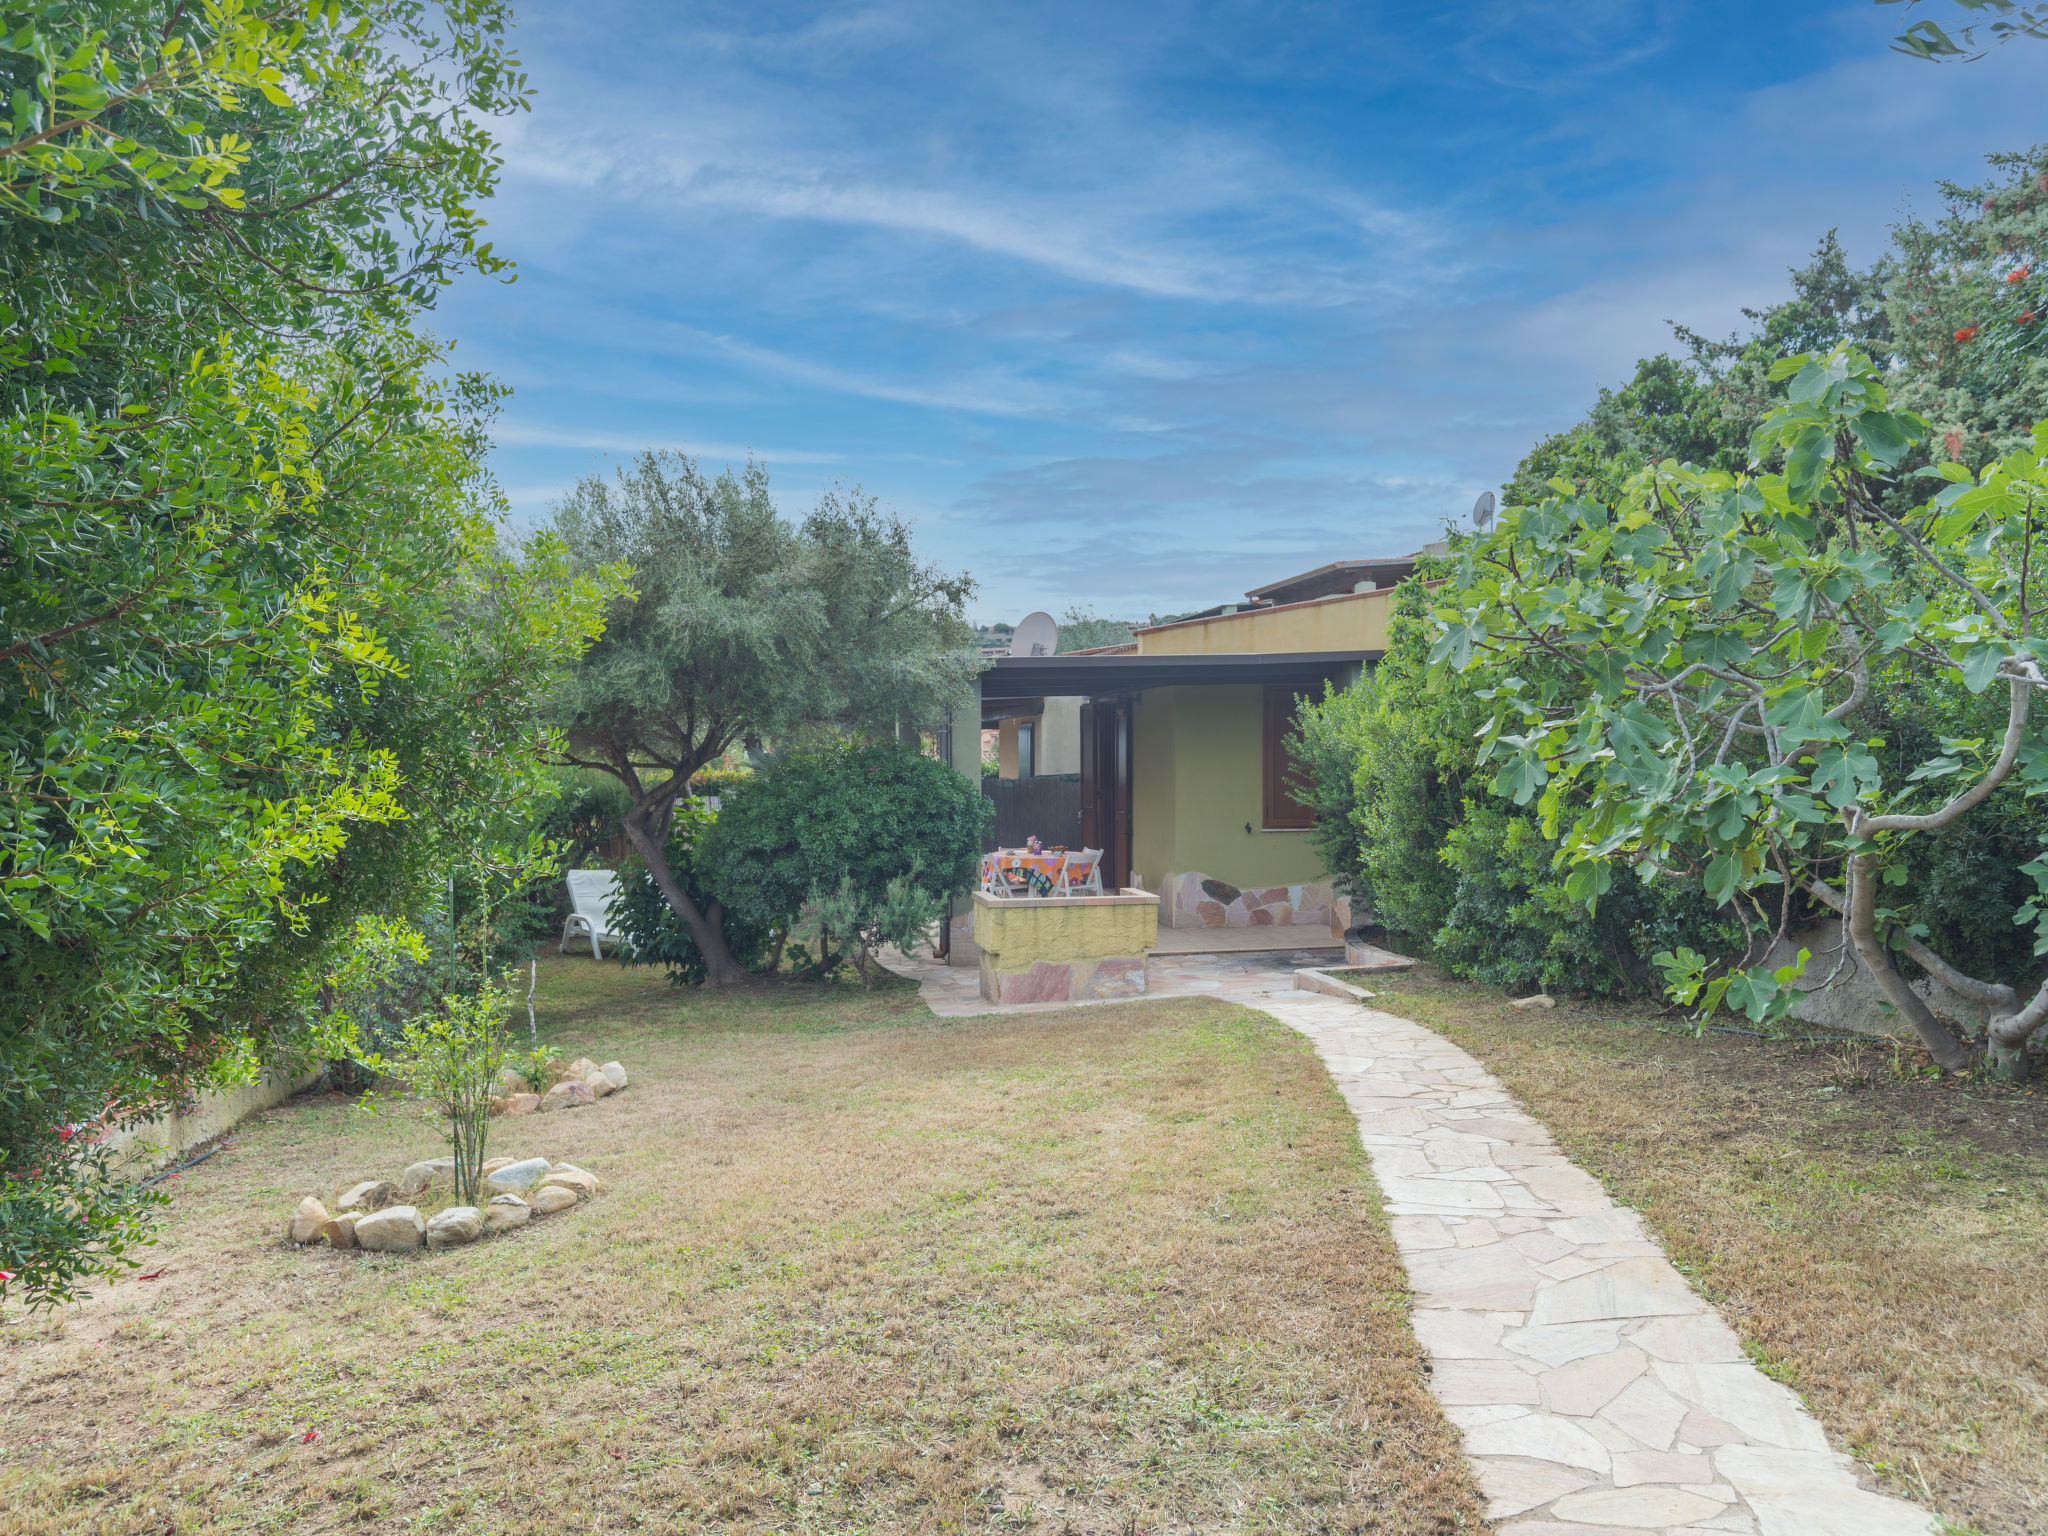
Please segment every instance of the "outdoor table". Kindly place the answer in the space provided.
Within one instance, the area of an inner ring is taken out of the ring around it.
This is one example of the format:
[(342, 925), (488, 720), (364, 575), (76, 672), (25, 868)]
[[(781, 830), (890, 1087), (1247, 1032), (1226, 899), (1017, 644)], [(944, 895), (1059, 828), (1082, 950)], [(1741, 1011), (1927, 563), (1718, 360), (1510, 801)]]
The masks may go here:
[(1025, 848), (997, 849), (992, 856), (999, 872), (1007, 876), (1010, 871), (1021, 872), (1027, 887), (1033, 896), (1046, 896), (1051, 893), (1066, 856), (1064, 851), (1048, 851), (1033, 853)]

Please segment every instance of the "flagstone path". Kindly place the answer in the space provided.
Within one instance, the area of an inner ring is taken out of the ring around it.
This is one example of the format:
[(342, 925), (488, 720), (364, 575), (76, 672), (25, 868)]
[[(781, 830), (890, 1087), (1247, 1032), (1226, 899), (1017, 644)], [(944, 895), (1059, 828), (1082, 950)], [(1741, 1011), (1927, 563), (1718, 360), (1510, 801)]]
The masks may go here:
[[(1860, 1487), (1854, 1462), (1834, 1450), (1795, 1395), (1751, 1364), (1734, 1334), (1673, 1267), (1633, 1212), (1616, 1205), (1470, 1055), (1420, 1025), (1358, 1004), (1294, 989), (1286, 956), (1176, 956), (1148, 967), (1149, 996), (1218, 995), (1265, 1011), (1311, 1040), (1357, 1120), (1413, 1291), (1413, 1328), (1431, 1357), (1431, 1387), (1462, 1437), (1502, 1536), (1930, 1536), (1934, 1522), (1922, 1508)], [(999, 1007), (980, 1000), (973, 972), (889, 954), (891, 968), (919, 980), (925, 1000), (942, 1016), (1041, 1011), (1059, 1004)]]

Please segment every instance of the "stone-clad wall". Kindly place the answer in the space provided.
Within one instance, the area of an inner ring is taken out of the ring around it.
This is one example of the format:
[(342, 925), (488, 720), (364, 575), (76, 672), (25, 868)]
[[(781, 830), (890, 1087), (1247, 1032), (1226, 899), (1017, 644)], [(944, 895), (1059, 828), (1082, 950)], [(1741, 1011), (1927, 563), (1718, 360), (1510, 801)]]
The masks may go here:
[(1128, 890), (1105, 896), (992, 898), (982, 892), (974, 895), (974, 937), (978, 950), (981, 996), (993, 1002), (1060, 1002), (1144, 995), (1146, 988), (1145, 955), (1156, 945), (1159, 898), (1149, 893)]
[(1241, 889), (1197, 870), (1170, 877), (1170, 924), (1176, 928), (1287, 926), (1315, 927), (1340, 936), (1349, 918), (1343, 902), (1328, 882)]

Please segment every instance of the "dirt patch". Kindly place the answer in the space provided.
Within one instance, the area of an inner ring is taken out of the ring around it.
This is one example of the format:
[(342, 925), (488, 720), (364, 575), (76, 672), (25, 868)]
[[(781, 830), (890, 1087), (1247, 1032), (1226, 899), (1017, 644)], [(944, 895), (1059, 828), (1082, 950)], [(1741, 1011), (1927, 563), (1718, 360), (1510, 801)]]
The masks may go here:
[(1684, 1022), (1627, 1008), (1560, 1000), (1556, 1011), (1512, 1008), (1497, 994), (1421, 972), (1376, 981), (1374, 1005), (1436, 1028), (1478, 1057), (1617, 1199), (1642, 1211), (1679, 1267), (1717, 1304), (1765, 1370), (1800, 1391), (1839, 1447), (1853, 1451), (1895, 1489), (1925, 1501), (1963, 1532), (2048, 1533), (2048, 1291), (2042, 1284), (2048, 1216), (2048, 1092), (1933, 1073), (1922, 1052), (1875, 1041), (1785, 1043), (1717, 1033), (1680, 1034)]
[(908, 991), (772, 990), (707, 1001), (643, 973), (552, 957), (543, 965), (542, 1017), (563, 1049), (626, 1060), (634, 1086), (594, 1107), (500, 1126), (492, 1150), (540, 1153), (599, 1171), (608, 1190), (590, 1205), (472, 1248), (401, 1257), (284, 1249), (278, 1235), (295, 1198), (438, 1151), (425, 1121), (366, 1117), (341, 1098), (305, 1100), (243, 1127), (230, 1150), (181, 1176), (153, 1283), (130, 1280), (53, 1319), (7, 1314), (0, 1329), (0, 1532), (459, 1530), (1210, 1532), (1326, 1530), (1439, 1535), (1480, 1530), (1477, 1497), (1409, 1334), (1403, 1279), (1350, 1118), (1306, 1043), (1262, 1016), (1207, 999), (1095, 1008), (1015, 1019), (934, 1022)]

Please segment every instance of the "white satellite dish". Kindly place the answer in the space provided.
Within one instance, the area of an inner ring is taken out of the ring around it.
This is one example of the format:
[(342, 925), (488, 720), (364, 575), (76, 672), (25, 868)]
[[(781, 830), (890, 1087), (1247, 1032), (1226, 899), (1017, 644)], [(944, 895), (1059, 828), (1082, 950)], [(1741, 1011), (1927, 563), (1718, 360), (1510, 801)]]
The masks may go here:
[(1485, 491), (1476, 499), (1472, 512), (1472, 521), (1475, 529), (1483, 531), (1490, 527), (1494, 518), (1496, 507), (1496, 499), (1493, 492)]
[(1041, 611), (1028, 614), (1017, 626), (1013, 633), (1010, 654), (1014, 656), (1050, 656), (1057, 652), (1058, 626), (1049, 614)]

